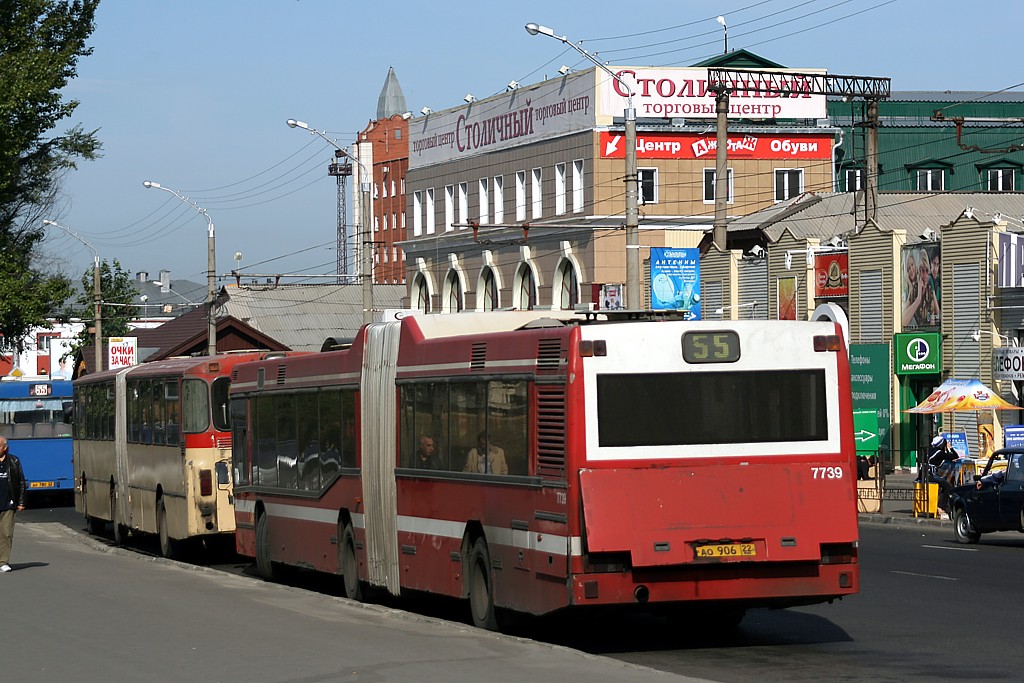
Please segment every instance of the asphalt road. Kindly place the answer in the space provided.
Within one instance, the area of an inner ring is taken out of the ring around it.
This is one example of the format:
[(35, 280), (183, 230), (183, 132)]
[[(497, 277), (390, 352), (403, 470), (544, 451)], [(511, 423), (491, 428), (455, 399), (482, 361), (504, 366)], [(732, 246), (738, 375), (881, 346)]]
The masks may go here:
[[(1024, 561), (1024, 534), (1008, 533), (985, 536), (979, 545), (965, 546), (954, 543), (951, 528), (863, 524), (861, 532), (862, 593), (835, 604), (775, 611), (751, 610), (736, 633), (724, 640), (708, 640), (678, 631), (664, 620), (655, 617), (602, 614), (525, 621), (512, 631), (515, 636), (672, 673), (719, 681), (862, 681), (951, 680), (990, 681), (1019, 680), (1024, 670), (1024, 653), (1014, 642), (1024, 601), (1024, 593), (1016, 588)], [(416, 598), (388, 602), (383, 608), (461, 630), (468, 628), (465, 605), (456, 601)], [(288, 595), (334, 600), (341, 590), (336, 579), (300, 571), (289, 578)], [(204, 571), (232, 574), (238, 579), (266, 589), (246, 560), (222, 555), (202, 560), (210, 565)], [(72, 509), (57, 508), (26, 511), (21, 521), (64, 521), (74, 530), (84, 526)], [(140, 539), (134, 552), (139, 558), (156, 551), (153, 543)]]

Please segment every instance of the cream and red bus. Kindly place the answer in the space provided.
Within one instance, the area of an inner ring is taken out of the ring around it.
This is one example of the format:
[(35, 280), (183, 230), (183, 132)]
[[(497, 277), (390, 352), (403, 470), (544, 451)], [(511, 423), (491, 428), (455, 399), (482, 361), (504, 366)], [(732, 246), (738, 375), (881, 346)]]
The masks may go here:
[[(679, 614), (708, 628), (735, 626), (749, 607), (785, 607), (840, 599), (859, 590), (855, 452), (848, 358), (840, 328), (833, 322), (648, 320), (633, 314), (580, 317), (564, 312), (530, 311), (420, 315), (365, 327), (349, 349), (238, 365), (231, 390), (237, 548), (269, 579), (282, 564), (342, 575), (347, 596), (364, 600), (373, 589), (397, 595), (414, 590), (467, 599), (475, 625), (495, 629), (504, 610), (540, 615), (564, 609), (617, 606)], [(433, 455), (417, 451), (432, 442)]]
[(161, 554), (170, 557), (176, 556), (191, 539), (231, 538), (235, 527), (229, 467), (231, 448), (228, 402), (229, 374), (237, 364), (267, 357), (268, 353), (246, 352), (219, 356), (171, 359), (87, 375), (74, 381), (75, 413), (73, 460), (76, 509), (86, 517), (91, 533), (101, 534), (107, 522), (112, 522), (115, 542), (123, 543), (129, 533), (159, 534)]

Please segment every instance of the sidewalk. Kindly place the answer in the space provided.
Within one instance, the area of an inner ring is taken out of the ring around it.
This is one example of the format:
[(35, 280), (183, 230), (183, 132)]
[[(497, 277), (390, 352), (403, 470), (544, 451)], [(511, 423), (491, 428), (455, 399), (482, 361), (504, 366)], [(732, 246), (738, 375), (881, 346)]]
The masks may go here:
[[(925, 515), (914, 517), (912, 494), (916, 474), (908, 470), (898, 470), (885, 475), (880, 511), (876, 513), (859, 512), (859, 522), (864, 523), (887, 524), (922, 525), (944, 527), (952, 527), (952, 520), (945, 520)], [(885, 497), (887, 492), (893, 492), (897, 495), (905, 496), (906, 499), (893, 499)]]

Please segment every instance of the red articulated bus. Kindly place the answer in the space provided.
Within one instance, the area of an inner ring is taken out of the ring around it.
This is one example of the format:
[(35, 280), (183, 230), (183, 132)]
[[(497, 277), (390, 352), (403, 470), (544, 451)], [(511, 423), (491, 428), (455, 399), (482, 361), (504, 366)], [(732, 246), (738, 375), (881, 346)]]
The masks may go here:
[(832, 322), (698, 321), (532, 311), (422, 315), (366, 326), (349, 349), (238, 365), (231, 374), (236, 545), (268, 580), (282, 564), (341, 574), (348, 597), (365, 600), (369, 590), (418, 591), (468, 599), (474, 624), (494, 630), (504, 610), (538, 615), (581, 606), (629, 606), (700, 618), (702, 627), (735, 627), (749, 607), (783, 607), (829, 601), (859, 590), (855, 452), (848, 358), (840, 327)]

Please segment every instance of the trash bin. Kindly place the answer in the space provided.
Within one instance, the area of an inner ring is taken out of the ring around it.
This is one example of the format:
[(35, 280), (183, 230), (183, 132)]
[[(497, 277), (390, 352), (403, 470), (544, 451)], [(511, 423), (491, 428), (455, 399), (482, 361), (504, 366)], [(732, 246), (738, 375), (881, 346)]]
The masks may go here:
[(915, 517), (922, 516), (928, 516), (937, 517), (938, 484), (915, 482), (914, 490), (913, 513)]

